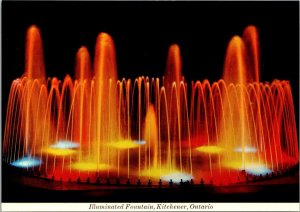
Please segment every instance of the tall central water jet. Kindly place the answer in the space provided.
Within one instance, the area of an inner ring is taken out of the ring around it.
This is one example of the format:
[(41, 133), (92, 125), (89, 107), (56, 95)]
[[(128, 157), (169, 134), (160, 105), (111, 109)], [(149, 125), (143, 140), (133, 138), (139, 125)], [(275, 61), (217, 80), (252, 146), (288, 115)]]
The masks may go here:
[[(254, 135), (249, 126), (249, 115), (252, 105), (248, 105), (247, 84), (255, 82), (258, 83), (259, 61), (257, 52), (258, 50), (257, 37), (257, 30), (252, 26), (250, 26), (245, 29), (243, 37), (234, 36), (229, 43), (226, 54), (223, 75), (223, 79), (227, 86), (223, 100), (223, 113), (224, 113), (220, 131), (220, 137), (223, 142), (221, 144), (227, 149), (233, 149), (237, 147), (241, 147), (241, 168), (245, 170), (246, 162), (246, 152), (245, 150), (246, 146), (253, 146), (251, 135)], [(236, 155), (228, 154), (227, 155), (228, 161), (236, 160)], [(257, 102), (259, 109), (260, 107), (259, 102)]]
[(95, 77), (94, 82), (95, 83), (94, 88), (95, 96), (94, 113), (96, 118), (92, 118), (92, 125), (95, 131), (94, 143), (97, 143), (96, 150), (97, 160), (97, 164), (105, 163), (108, 164), (110, 163), (108, 154), (110, 153), (108, 142), (115, 141), (121, 138), (121, 132), (116, 132), (118, 128), (117, 117), (118, 108), (116, 103), (117, 99), (116, 91), (117, 71), (116, 64), (115, 49), (114, 44), (112, 39), (109, 35), (105, 33), (101, 33), (98, 37), (96, 42), (94, 64), (94, 73)]
[[(182, 64), (181, 60), (180, 49), (177, 44), (173, 44), (169, 48), (164, 80), (164, 85), (167, 98), (166, 99), (166, 103), (167, 109), (166, 113), (168, 114), (168, 124), (167, 128), (162, 128), (162, 132), (165, 136), (167, 132), (170, 133), (171, 137), (164, 136), (170, 140), (168, 146), (170, 148), (168, 151), (167, 163), (171, 168), (174, 172), (178, 168), (180, 168), (182, 173), (182, 164), (181, 157), (177, 157), (177, 151), (181, 155), (182, 128), (181, 123), (182, 110), (181, 99), (182, 96), (181, 91), (181, 82), (184, 83), (182, 77)], [(179, 159), (179, 167), (176, 166), (178, 165), (177, 161)]]

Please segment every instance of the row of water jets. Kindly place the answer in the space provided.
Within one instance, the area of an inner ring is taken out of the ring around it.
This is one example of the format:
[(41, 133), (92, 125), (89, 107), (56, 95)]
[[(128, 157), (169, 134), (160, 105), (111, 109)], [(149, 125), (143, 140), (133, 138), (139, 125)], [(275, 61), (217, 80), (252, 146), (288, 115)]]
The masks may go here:
[(175, 43), (169, 49), (165, 74), (163, 78), (151, 78), (144, 76), (133, 79), (118, 79), (113, 39), (107, 33), (99, 33), (96, 43), (93, 65), (86, 47), (81, 47), (76, 55), (75, 80), (68, 75), (61, 81), (55, 77), (47, 78), (44, 66), (42, 42), (39, 29), (33, 25), (27, 31), (26, 46), (25, 71), (23, 76), (12, 82), (8, 101), (5, 126), (3, 156), (5, 161), (13, 166), (36, 170), (47, 175), (54, 175), (64, 179), (81, 176), (104, 176), (108, 178), (124, 178), (176, 180), (183, 179), (207, 179), (235, 181), (230, 178), (242, 170), (251, 175), (256, 175), (274, 172), (282, 169), (287, 166), (294, 166), (298, 161), (298, 144), (293, 99), (289, 82), (277, 80), (263, 83), (259, 81), (259, 46), (257, 29), (253, 26), (248, 26), (244, 31), (242, 37), (234, 36), (230, 41), (227, 49), (222, 79), (212, 83), (207, 80), (186, 82), (182, 75), (180, 49)]

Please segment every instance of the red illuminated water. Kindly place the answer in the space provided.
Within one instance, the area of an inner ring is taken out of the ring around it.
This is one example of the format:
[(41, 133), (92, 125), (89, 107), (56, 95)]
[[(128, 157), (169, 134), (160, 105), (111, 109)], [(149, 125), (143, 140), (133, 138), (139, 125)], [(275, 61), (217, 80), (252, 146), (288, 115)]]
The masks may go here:
[(161, 179), (168, 182), (171, 178), (175, 183), (181, 179), (199, 181), (202, 177), (207, 184), (210, 180), (217, 184), (225, 184), (238, 181), (238, 177), (243, 169), (249, 175), (259, 175), (278, 171), (298, 163), (298, 141), (292, 91), (288, 80), (260, 83), (259, 40), (257, 30), (253, 25), (245, 29), (242, 37), (235, 36), (230, 40), (226, 54), (222, 79), (215, 83), (208, 80), (186, 82), (182, 75), (180, 50), (178, 45), (172, 45), (169, 49), (165, 74), (163, 78), (139, 77), (135, 79), (119, 79), (117, 73), (116, 57), (113, 39), (108, 34), (100, 33), (96, 42), (93, 64), (86, 47), (81, 47), (78, 51), (76, 57), (75, 80), (68, 75), (62, 80), (55, 78), (47, 78), (44, 66), (42, 42), (39, 30), (35, 25), (28, 29), (26, 44), (26, 62), (24, 75), (12, 82), (7, 108), (4, 136), (4, 160), (14, 166), (35, 170), (42, 174), (64, 180), (82, 178), (120, 179), (124, 183), (127, 179), (134, 181), (138, 179), (147, 182), (150, 178), (154, 183)]

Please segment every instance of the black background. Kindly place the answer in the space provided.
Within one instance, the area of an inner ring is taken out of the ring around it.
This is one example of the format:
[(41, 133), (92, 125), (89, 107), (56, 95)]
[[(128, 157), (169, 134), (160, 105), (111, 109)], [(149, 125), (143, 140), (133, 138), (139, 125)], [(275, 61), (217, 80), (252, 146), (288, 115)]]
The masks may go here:
[(51, 77), (56, 76), (62, 80), (67, 73), (74, 77), (75, 54), (82, 45), (86, 45), (93, 59), (94, 46), (98, 33), (107, 32), (112, 36), (115, 42), (119, 78), (123, 77), (130, 78), (145, 75), (152, 77), (161, 77), (164, 73), (168, 48), (173, 42), (180, 45), (183, 64), (183, 74), (187, 80), (200, 80), (209, 79), (210, 83), (221, 78), (227, 44), (234, 34), (241, 35), (245, 27), (252, 24), (259, 28), (261, 52), (261, 81), (272, 81), (273, 79), (290, 80), (293, 90), (296, 112), (298, 118), (299, 92), (299, 2), (2, 2), (2, 96), (3, 116), (4, 120), (8, 95), (12, 80), (22, 75), (24, 70), (24, 53), (26, 30), (31, 24), (36, 24), (41, 30), (44, 47), (44, 53), (47, 76)]

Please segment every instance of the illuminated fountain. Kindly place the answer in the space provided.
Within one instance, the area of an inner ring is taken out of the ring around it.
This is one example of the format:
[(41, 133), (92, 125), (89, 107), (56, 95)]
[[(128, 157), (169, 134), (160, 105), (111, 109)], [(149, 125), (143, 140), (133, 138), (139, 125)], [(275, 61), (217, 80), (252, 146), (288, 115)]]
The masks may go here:
[(212, 182), (217, 185), (237, 182), (242, 172), (250, 176), (270, 174), (298, 164), (298, 140), (291, 87), (288, 81), (259, 82), (259, 47), (257, 30), (252, 25), (246, 28), (242, 37), (234, 36), (228, 45), (222, 79), (211, 84), (208, 80), (187, 82), (182, 77), (180, 47), (173, 44), (169, 49), (165, 75), (162, 79), (158, 78), (139, 77), (135, 79), (118, 79), (113, 39), (107, 34), (101, 32), (97, 38), (93, 64), (86, 48), (82, 47), (77, 51), (74, 81), (68, 74), (62, 82), (55, 77), (47, 78), (44, 66), (41, 36), (38, 28), (33, 26), (28, 29), (26, 43), (26, 61), (24, 75), (12, 82), (7, 108), (4, 136), (3, 158), (6, 163), (16, 167), (30, 170), (42, 177), (59, 179), (65, 181), (88, 180), (95, 182), (106, 180), (124, 183), (128, 181), (158, 184), (160, 180), (168, 182), (190, 181), (207, 183)]

